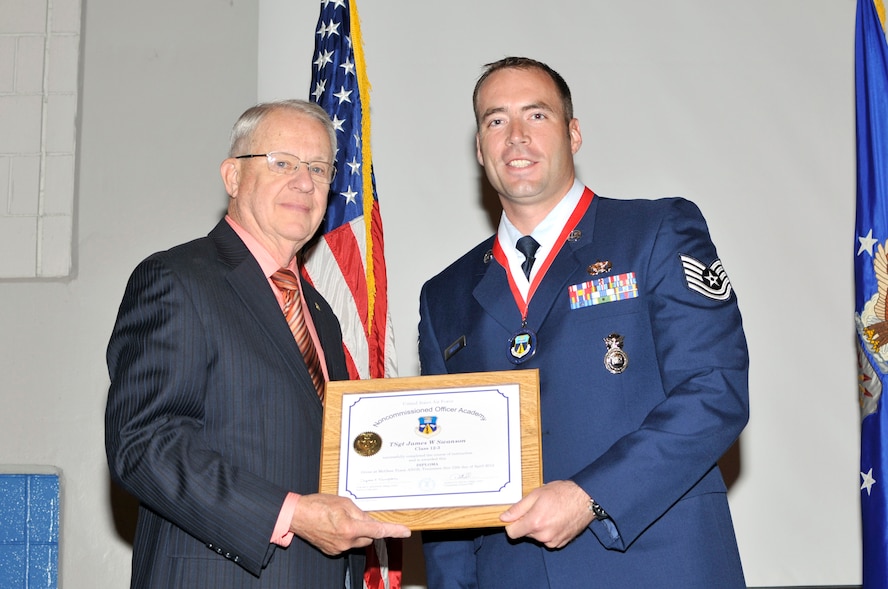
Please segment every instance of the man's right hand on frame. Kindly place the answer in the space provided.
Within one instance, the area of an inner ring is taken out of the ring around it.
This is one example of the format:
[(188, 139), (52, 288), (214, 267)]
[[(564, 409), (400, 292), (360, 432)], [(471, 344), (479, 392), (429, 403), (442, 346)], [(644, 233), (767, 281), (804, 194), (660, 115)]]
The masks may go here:
[(297, 502), (290, 529), (295, 534), (329, 555), (336, 555), (353, 548), (369, 546), (375, 539), (388, 538), (408, 538), (411, 534), (410, 529), (399, 524), (379, 522), (356, 506), (350, 499), (330, 494), (311, 494), (301, 496)]

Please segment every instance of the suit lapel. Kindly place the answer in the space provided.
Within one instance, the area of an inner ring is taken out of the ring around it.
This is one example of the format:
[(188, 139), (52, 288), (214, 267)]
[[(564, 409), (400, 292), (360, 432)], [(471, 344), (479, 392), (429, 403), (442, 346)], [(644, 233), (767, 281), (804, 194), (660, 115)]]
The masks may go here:
[(577, 224), (574, 233), (579, 232), (576, 238), (569, 238), (562, 248), (539, 285), (531, 301), (528, 317), (528, 325), (533, 329), (539, 329), (542, 324), (559, 300), (566, 305), (568, 300), (567, 290), (577, 273), (590, 264), (589, 255), (589, 249), (593, 244), (593, 231), (599, 198), (595, 197), (584, 215)]
[[(532, 329), (538, 330), (559, 299), (567, 300), (567, 288), (572, 277), (585, 265), (589, 265), (587, 249), (593, 245), (593, 230), (599, 198), (595, 197), (576, 228), (581, 233), (576, 240), (568, 240), (553, 261), (531, 300), (527, 317), (528, 326)], [(482, 275), (472, 294), (484, 310), (510, 332), (517, 330), (521, 324), (521, 311), (511, 293), (505, 269), (493, 259), (479, 271)], [(494, 237), (489, 240), (488, 246), (492, 246)]]
[(476, 275), (480, 278), (473, 291), (473, 295), (483, 309), (507, 330), (511, 332), (519, 328), (521, 324), (521, 312), (512, 296), (505, 269), (489, 254), (491, 250), (495, 236), (485, 243), (486, 247), (479, 250), (487, 253), (479, 257)]
[(297, 345), (280, 308), (260, 267), (245, 245), (224, 219), (223, 219), (209, 235), (216, 242), (220, 261), (231, 268), (226, 278), (243, 305), (245, 310), (254, 317), (257, 323), (273, 343), (302, 386), (298, 388), (313, 392), (314, 387)]
[(343, 370), (336, 360), (338, 349), (344, 349), (341, 332), (336, 323), (331, 320), (330, 315), (322, 311), (322, 307), (328, 306), (318, 291), (300, 275), (303, 295), (307, 303), (312, 322), (324, 353), (329, 380), (339, 380), (348, 379), (348, 372)]

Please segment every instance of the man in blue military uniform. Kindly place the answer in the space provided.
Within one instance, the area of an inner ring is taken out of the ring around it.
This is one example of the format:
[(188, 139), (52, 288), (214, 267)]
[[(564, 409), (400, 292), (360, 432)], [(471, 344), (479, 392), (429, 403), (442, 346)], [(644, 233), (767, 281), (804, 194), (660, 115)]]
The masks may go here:
[(424, 285), (421, 296), (419, 349), (423, 375), (539, 368), (544, 484), (502, 513), (503, 528), (425, 533), (424, 544), (430, 588), (603, 587), (700, 589), (746, 587), (722, 477), (716, 462), (737, 438), (748, 420), (748, 353), (736, 299), (698, 207), (685, 199), (613, 200), (596, 195), (575, 178), (573, 157), (583, 143), (567, 83), (547, 65), (525, 58), (507, 58), (487, 66), (474, 91), (477, 156), (504, 209), (497, 232)]

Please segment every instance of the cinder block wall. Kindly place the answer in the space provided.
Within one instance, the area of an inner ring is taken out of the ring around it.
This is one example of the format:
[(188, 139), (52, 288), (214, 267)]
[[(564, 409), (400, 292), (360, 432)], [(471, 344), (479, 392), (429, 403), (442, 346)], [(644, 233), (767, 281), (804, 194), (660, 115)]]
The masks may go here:
[(72, 268), (72, 243), (78, 74), (81, 17), (80, 0), (4, 0), (0, 5), (0, 180), (0, 246), (4, 254), (0, 259), (0, 278), (66, 277)]

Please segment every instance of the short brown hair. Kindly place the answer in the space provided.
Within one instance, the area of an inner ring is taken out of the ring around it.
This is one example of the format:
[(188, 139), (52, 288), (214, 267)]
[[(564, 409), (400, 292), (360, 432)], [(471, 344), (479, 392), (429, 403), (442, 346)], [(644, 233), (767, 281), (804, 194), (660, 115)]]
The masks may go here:
[(508, 69), (515, 69), (528, 70), (535, 69), (543, 72), (551, 78), (561, 99), (566, 125), (573, 119), (573, 109), (570, 89), (562, 76), (546, 64), (530, 58), (522, 57), (507, 57), (498, 61), (486, 64), (485, 69), (475, 85), (473, 93), (473, 109), (476, 120), (476, 127), (480, 128), (480, 122), (477, 104), (480, 88), (490, 75), (497, 71)]

